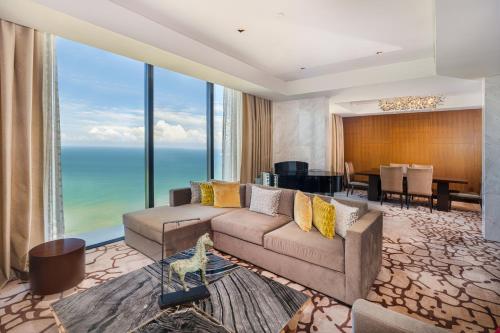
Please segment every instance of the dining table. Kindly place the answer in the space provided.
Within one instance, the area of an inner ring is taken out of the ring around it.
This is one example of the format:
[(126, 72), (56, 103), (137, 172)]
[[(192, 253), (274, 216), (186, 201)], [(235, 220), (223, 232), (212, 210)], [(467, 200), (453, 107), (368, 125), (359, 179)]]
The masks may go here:
[[(442, 211), (449, 211), (450, 193), (450, 184), (466, 184), (469, 182), (465, 179), (439, 176), (433, 175), (433, 183), (437, 183), (437, 210)], [(381, 190), (380, 169), (371, 169), (355, 173), (355, 175), (364, 176), (368, 176), (368, 200), (372, 201), (376, 201), (380, 200)]]

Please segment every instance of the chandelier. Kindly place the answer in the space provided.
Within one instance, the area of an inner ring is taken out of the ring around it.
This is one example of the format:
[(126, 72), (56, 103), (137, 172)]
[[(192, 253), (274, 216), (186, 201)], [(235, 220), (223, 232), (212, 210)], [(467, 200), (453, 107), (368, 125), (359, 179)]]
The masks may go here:
[(404, 97), (400, 97), (389, 99), (381, 99), (378, 101), (380, 109), (384, 111), (418, 110), (427, 109), (434, 109), (438, 105), (444, 103), (444, 96), (406, 96)]

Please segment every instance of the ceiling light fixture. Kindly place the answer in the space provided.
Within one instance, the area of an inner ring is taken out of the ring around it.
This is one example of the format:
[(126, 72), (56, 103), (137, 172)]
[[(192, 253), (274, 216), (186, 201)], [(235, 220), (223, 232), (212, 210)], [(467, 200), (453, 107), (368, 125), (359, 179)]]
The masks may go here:
[(236, 30), (240, 33), (246, 32), (245, 31), (245, 29), (240, 29), (242, 28)]
[(300, 67), (300, 70), (305, 70), (307, 68), (303, 67)]
[(384, 111), (405, 111), (414, 110), (431, 109), (435, 109), (439, 105), (444, 103), (445, 97), (443, 96), (406, 96), (404, 97), (400, 97), (389, 99), (381, 99), (378, 101), (380, 109)]
[(379, 55), (383, 53), (382, 51), (378, 51), (377, 50), (376, 55)]
[(279, 12), (278, 11), (277, 16), (282, 17), (286, 16), (285, 15), (285, 13), (283, 12)]

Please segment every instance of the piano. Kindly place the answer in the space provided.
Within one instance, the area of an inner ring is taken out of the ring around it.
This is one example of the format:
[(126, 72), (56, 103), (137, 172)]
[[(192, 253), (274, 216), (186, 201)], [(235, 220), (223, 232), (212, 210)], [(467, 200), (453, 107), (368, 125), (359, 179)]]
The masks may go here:
[(343, 174), (328, 171), (318, 170), (309, 170), (307, 162), (295, 161), (286, 161), (282, 162), (274, 163), (274, 173), (277, 174), (278, 187), (300, 190), (306, 192), (333, 195), (334, 192), (339, 192), (343, 190)]

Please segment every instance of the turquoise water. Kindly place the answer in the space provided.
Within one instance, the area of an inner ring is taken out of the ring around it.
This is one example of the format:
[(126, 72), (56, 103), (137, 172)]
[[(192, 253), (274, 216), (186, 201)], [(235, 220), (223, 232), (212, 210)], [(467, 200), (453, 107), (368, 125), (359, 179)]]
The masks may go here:
[[(144, 209), (145, 205), (145, 185), (144, 148), (63, 147), (61, 159), (62, 167), (63, 196), (66, 234), (77, 234), (114, 226), (121, 225), (123, 213)], [(168, 193), (170, 189), (188, 186), (190, 180), (206, 180), (206, 151), (193, 149), (158, 148), (155, 151), (155, 206), (168, 204), (169, 198)], [(220, 172), (219, 159), (216, 158), (216, 174)]]

